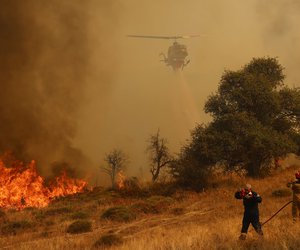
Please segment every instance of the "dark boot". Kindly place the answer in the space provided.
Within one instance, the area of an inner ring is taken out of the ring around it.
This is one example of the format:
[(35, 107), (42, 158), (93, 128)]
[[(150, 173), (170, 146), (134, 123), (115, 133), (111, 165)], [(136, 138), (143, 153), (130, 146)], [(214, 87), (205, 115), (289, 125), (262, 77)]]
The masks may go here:
[(241, 233), (240, 237), (239, 235), (239, 240), (246, 240), (246, 233)]

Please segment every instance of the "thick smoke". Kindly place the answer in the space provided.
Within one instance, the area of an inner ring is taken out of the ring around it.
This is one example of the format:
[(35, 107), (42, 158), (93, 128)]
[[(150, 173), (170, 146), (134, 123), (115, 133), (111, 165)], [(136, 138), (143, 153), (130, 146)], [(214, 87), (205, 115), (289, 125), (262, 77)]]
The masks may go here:
[(300, 84), (298, 70), (300, 62), (300, 33), (299, 29), (300, 15), (300, 2), (297, 0), (288, 0), (284, 1), (280, 0), (273, 0), (271, 5), (267, 0), (257, 1), (256, 7), (258, 18), (262, 29), (261, 34), (264, 46), (266, 51), (271, 52), (271, 51), (283, 61), (286, 69), (287, 78), (291, 85)]
[[(0, 93), (0, 152), (11, 150), (18, 159), (27, 160), (36, 159), (39, 167), (44, 173), (48, 172), (51, 162), (66, 161), (73, 165), (85, 165), (89, 163), (82, 152), (71, 144), (76, 132), (79, 108), (88, 100), (85, 94), (86, 84), (93, 78), (90, 70), (92, 62), (91, 58), (94, 32), (93, 27), (94, 9), (97, 8), (102, 19), (115, 17), (109, 17), (111, 7), (107, 0), (97, 4), (97, 1), (82, 1), (78, 0), (66, 1), (54, 0), (50, 1), (28, 0), (24, 1), (14, 0), (0, 0), (0, 82), (1, 86)], [(101, 75), (94, 75), (99, 81), (99, 86), (104, 92), (111, 77), (110, 73), (105, 71), (105, 67), (98, 65)], [(105, 27), (98, 27), (97, 33), (104, 36), (108, 33)], [(100, 42), (101, 49), (105, 51), (105, 46)]]
[[(130, 156), (130, 164), (128, 174), (137, 174), (139, 168), (148, 173), (148, 164), (145, 152), (147, 138), (160, 127), (161, 135), (168, 139), (171, 151), (176, 152), (185, 141), (196, 122), (205, 123), (211, 119), (203, 110), (204, 104), (210, 94), (217, 90), (219, 80), (225, 69), (237, 70), (253, 58), (267, 56), (278, 57), (280, 63), (286, 68), (287, 84), (299, 86), (300, 43), (299, 39), (300, 5), (298, 0), (255, 0), (251, 1), (229, 0), (190, 0), (186, 1), (176, 0), (153, 1), (139, 0), (91, 0), (87, 1), (75, 0), (54, 0), (50, 1), (28, 0), (0, 0), (0, 81), (1, 85), (0, 96), (0, 151), (13, 150), (21, 159), (38, 159), (38, 166), (48, 166), (55, 162), (54, 167), (57, 172), (57, 162), (70, 161), (72, 166), (77, 166), (84, 157), (83, 152), (99, 167), (105, 154), (114, 148), (120, 148)], [(207, 36), (197, 38), (177, 41), (187, 46), (191, 62), (183, 71), (183, 81), (160, 61), (159, 53), (167, 51), (173, 41), (138, 39), (129, 39), (125, 34), (153, 35), (203, 34)], [(199, 116), (191, 114), (199, 112)]]

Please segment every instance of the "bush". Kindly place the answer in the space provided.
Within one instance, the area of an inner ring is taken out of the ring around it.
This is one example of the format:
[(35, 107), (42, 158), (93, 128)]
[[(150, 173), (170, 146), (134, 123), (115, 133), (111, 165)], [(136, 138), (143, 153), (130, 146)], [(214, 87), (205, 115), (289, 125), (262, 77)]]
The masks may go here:
[(82, 220), (78, 220), (69, 225), (67, 229), (67, 233), (73, 234), (77, 234), (81, 233), (88, 232), (92, 231), (92, 225), (90, 221)]
[(133, 210), (147, 214), (154, 214), (162, 212), (168, 208), (174, 201), (171, 197), (157, 196), (151, 196), (151, 197), (145, 200), (146, 201), (141, 201), (132, 205), (131, 207)]
[(120, 193), (127, 196), (143, 197), (147, 195), (147, 193), (142, 188), (141, 184), (138, 179), (137, 177), (132, 177), (130, 178), (126, 178), (124, 181), (124, 187), (120, 189), (119, 190)]
[(173, 198), (169, 197), (161, 196), (152, 196), (145, 200), (148, 202), (153, 205), (157, 207), (163, 208), (167, 207), (173, 203), (174, 202)]
[(141, 202), (138, 202), (132, 205), (131, 208), (135, 211), (140, 213), (149, 214), (155, 214), (160, 212), (156, 209), (157, 208), (148, 202), (144, 201), (139, 201)]
[(99, 248), (97, 247), (109, 246), (121, 244), (123, 242), (121, 238), (117, 235), (113, 234), (106, 234), (102, 236), (101, 237), (101, 238), (95, 242), (94, 247)]
[(116, 207), (112, 207), (108, 209), (102, 214), (101, 218), (106, 219), (108, 219), (121, 222), (127, 222), (135, 219), (136, 217), (135, 213), (130, 209), (126, 207), (122, 206), (118, 206)]
[(177, 191), (178, 187), (175, 183), (169, 182), (171, 183), (167, 183), (155, 182), (157, 183), (153, 183), (149, 188), (149, 193), (152, 195), (169, 196), (173, 195), (176, 191)]
[(56, 223), (52, 220), (46, 220), (44, 223), (46, 227), (52, 226)]
[(182, 153), (176, 161), (173, 161), (170, 167), (172, 175), (176, 182), (177, 186), (184, 188), (190, 188), (197, 191), (201, 191), (201, 190), (209, 185), (209, 180), (211, 179), (212, 173), (209, 163), (205, 162), (208, 161), (199, 156), (198, 163), (195, 159), (189, 159), (197, 156), (188, 156), (190, 153), (188, 149), (186, 153)]
[(292, 191), (290, 189), (286, 188), (281, 188), (283, 189), (278, 189), (273, 191), (272, 194), (272, 196), (279, 197), (287, 197), (292, 195)]
[(4, 224), (1, 229), (1, 233), (4, 234), (11, 234), (16, 235), (17, 233), (33, 227), (34, 225), (30, 222), (26, 220), (23, 220), (19, 221), (13, 221), (5, 223)]

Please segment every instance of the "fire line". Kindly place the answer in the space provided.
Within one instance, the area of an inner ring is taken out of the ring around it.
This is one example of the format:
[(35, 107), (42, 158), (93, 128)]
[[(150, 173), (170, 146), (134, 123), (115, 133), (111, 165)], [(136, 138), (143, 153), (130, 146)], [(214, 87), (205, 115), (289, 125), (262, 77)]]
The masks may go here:
[(87, 182), (81, 179), (74, 179), (67, 176), (66, 172), (64, 172), (59, 176), (58, 176), (46, 187), (43, 177), (38, 174), (36, 167), (36, 163), (34, 160), (27, 164), (20, 162), (13, 167), (8, 168), (0, 158), (0, 208), (7, 208), (22, 209), (28, 207), (39, 207), (37, 208), (45, 207), (55, 198), (82, 192), (87, 188)]

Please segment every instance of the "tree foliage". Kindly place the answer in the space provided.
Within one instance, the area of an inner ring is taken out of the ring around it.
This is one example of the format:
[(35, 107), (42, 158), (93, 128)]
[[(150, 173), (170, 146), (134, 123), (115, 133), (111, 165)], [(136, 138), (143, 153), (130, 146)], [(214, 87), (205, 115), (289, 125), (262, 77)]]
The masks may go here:
[(182, 150), (174, 170), (175, 175), (182, 176), (186, 172), (190, 172), (191, 176), (199, 179), (204, 174), (209, 172), (212, 166), (219, 164), (223, 166), (228, 170), (245, 169), (250, 176), (262, 176), (270, 173), (273, 160), (291, 153), (298, 153), (300, 144), (300, 131), (299, 127), (300, 111), (300, 88), (288, 88), (284, 83), (283, 68), (275, 58), (254, 58), (251, 62), (238, 71), (225, 71), (221, 78), (218, 89), (215, 93), (210, 96), (205, 104), (205, 112), (211, 114), (213, 119), (208, 125), (198, 125), (192, 133), (191, 141)]
[(172, 162), (170, 166), (171, 172), (180, 185), (185, 186), (191, 187), (197, 190), (200, 190), (207, 185), (211, 170), (214, 165), (217, 161), (218, 155), (218, 149), (216, 146), (213, 151), (211, 148), (215, 146), (215, 135), (208, 130), (207, 126), (199, 125), (192, 131), (191, 135), (191, 139), (190, 143), (184, 146), (176, 159)]

